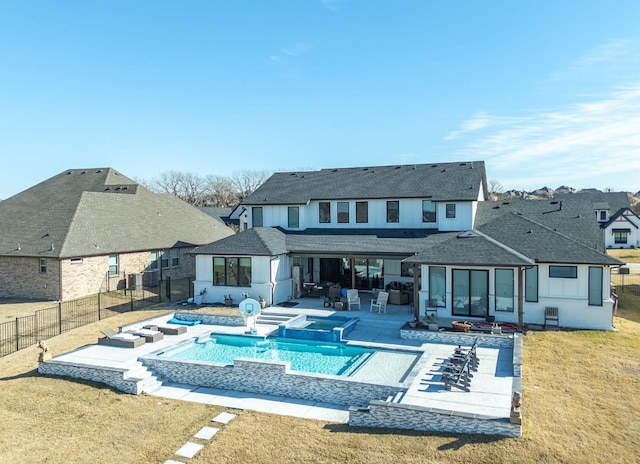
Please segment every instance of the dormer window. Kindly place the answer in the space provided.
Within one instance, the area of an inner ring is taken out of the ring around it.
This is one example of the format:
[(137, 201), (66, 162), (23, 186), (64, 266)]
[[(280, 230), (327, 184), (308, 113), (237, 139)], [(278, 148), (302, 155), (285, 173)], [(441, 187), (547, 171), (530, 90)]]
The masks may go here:
[(603, 210), (599, 211), (599, 220), (602, 221), (606, 221), (607, 219), (607, 212), (606, 210)]

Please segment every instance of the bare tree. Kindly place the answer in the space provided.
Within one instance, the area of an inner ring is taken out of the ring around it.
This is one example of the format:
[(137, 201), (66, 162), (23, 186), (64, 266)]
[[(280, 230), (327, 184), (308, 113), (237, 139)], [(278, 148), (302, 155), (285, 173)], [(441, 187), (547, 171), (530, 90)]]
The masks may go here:
[(497, 180), (493, 179), (488, 182), (488, 192), (490, 200), (494, 201), (499, 200), (504, 189), (503, 188), (502, 184)]
[(270, 177), (271, 173), (272, 172), (264, 170), (260, 171), (245, 170), (233, 173), (231, 180), (232, 184), (238, 193), (241, 199), (245, 198), (258, 188), (265, 181)]
[(207, 206), (220, 207), (228, 207), (236, 205), (239, 200), (239, 195), (232, 182), (228, 177), (217, 175), (211, 175), (206, 178), (209, 194), (207, 201)]
[(175, 171), (167, 171), (160, 174), (159, 178), (154, 178), (151, 182), (152, 190), (171, 194), (194, 206), (203, 206), (209, 194), (208, 186), (205, 179), (193, 173), (183, 173)]

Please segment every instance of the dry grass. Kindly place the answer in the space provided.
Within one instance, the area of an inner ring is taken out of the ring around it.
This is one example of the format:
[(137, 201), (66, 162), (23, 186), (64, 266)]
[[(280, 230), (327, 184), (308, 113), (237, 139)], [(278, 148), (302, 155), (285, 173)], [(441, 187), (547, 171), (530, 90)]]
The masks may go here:
[(52, 301), (39, 301), (20, 299), (4, 298), (0, 298), (0, 323), (20, 317), (33, 315), (37, 311), (43, 309), (51, 308), (56, 306), (56, 302)]
[(607, 254), (608, 254), (625, 262), (630, 263), (640, 263), (640, 249), (607, 249)]
[[(617, 332), (530, 332), (524, 339), (525, 361), (523, 379), (525, 435), (518, 440), (484, 436), (416, 433), (354, 428), (343, 425), (237, 410), (238, 418), (222, 427), (220, 431), (191, 462), (366, 463), (556, 463), (637, 462), (640, 451), (640, 402), (636, 400), (640, 385), (640, 298), (623, 295), (616, 324)], [(121, 394), (99, 384), (38, 376), (36, 369), (37, 349), (30, 348), (0, 359), (0, 462), (25, 463), (51, 462), (158, 463), (172, 458), (175, 451), (199, 430), (223, 408), (151, 397)], [(95, 341), (104, 326), (116, 327), (133, 320), (165, 313), (166, 309), (123, 314), (48, 340), (52, 351), (58, 353)]]

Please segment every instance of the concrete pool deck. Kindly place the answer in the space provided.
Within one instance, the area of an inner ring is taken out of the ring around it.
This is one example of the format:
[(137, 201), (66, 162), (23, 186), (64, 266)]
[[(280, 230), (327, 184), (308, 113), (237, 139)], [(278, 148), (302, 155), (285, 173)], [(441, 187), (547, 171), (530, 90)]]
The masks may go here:
[[(266, 309), (270, 314), (293, 315), (304, 314), (326, 316), (334, 314), (344, 317), (358, 317), (359, 321), (355, 328), (345, 339), (349, 342), (394, 349), (423, 348), (426, 353), (412, 371), (409, 385), (405, 392), (392, 402), (399, 404), (459, 413), (486, 418), (504, 419), (509, 417), (514, 377), (513, 368), (513, 349), (480, 347), (477, 351), (481, 363), (471, 382), (471, 391), (446, 390), (440, 379), (443, 361), (451, 355), (456, 345), (449, 343), (428, 343), (400, 338), (400, 328), (413, 317), (407, 306), (388, 305), (386, 313), (370, 312), (365, 298), (360, 311), (336, 311), (324, 308), (322, 299), (305, 298), (294, 301), (299, 303), (293, 307), (272, 307)], [(244, 409), (340, 423), (346, 423), (349, 418), (348, 408), (316, 401), (311, 401), (165, 382), (158, 382), (157, 388), (150, 389), (149, 395), (210, 404), (236, 409)], [(89, 345), (55, 357), (53, 361), (67, 364), (74, 364), (89, 367), (118, 369), (135, 371), (140, 365), (138, 358), (212, 332), (235, 334), (244, 334), (247, 330), (246, 326), (201, 325), (189, 326), (185, 335), (165, 335), (164, 339), (154, 343), (147, 343), (135, 348), (121, 348), (99, 345)], [(277, 334), (277, 325), (257, 323), (256, 328), (259, 335)], [(370, 367), (376, 369), (393, 369), (382, 360), (382, 364)], [(176, 311), (188, 310), (194, 306), (175, 306)], [(162, 323), (167, 317), (155, 319)]]

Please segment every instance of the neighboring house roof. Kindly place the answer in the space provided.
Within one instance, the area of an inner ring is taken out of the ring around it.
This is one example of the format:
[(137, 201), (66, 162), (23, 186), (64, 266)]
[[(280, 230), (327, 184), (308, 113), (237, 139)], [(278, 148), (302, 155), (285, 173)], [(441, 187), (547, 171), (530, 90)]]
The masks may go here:
[(588, 190), (588, 191), (582, 190), (575, 193), (557, 193), (554, 197), (555, 200), (569, 200), (576, 199), (588, 201), (592, 203), (593, 210), (603, 210), (607, 209), (613, 212), (616, 212), (622, 209), (631, 207), (629, 197), (626, 192), (604, 192)]
[(486, 177), (484, 163), (480, 161), (466, 162), (423, 164), (327, 169), (316, 171), (286, 172), (275, 173), (241, 203), (245, 205), (271, 205), (306, 204), (313, 200), (357, 200), (413, 198), (431, 199), (433, 201), (474, 201), (478, 199), (481, 190), (486, 194)]
[[(482, 225), (506, 216), (516, 214), (529, 219), (550, 229), (566, 236), (591, 248), (604, 252), (605, 248), (601, 229), (594, 216), (591, 201), (576, 197), (565, 200), (530, 200), (514, 199), (506, 201), (486, 202), (479, 202), (474, 226), (482, 231)], [(566, 195), (570, 197), (576, 194)]]
[(623, 213), (629, 213), (637, 218), (639, 217), (629, 208), (624, 208), (619, 210), (609, 218), (611, 219), (601, 226), (604, 228), (607, 228), (615, 222), (621, 217), (623, 218), (637, 229), (639, 229), (637, 225), (629, 219), (628, 215)]
[(237, 224), (239, 223), (238, 219), (229, 218), (234, 208), (228, 207), (199, 207), (198, 209), (212, 217), (216, 219), (225, 224)]
[(232, 230), (192, 206), (169, 194), (153, 193), (111, 168), (92, 168), (67, 170), (0, 203), (0, 255), (62, 258), (88, 256), (197, 245), (211, 242), (233, 234)]

